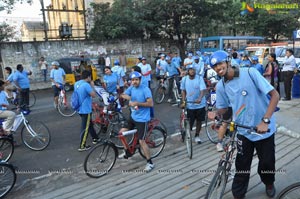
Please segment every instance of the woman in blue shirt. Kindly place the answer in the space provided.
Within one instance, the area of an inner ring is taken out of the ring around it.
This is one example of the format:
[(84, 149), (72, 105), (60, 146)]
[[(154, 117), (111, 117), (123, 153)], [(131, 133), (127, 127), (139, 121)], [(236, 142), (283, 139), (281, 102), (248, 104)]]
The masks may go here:
[(111, 68), (107, 66), (104, 69), (105, 74), (103, 78), (104, 82), (104, 88), (105, 88), (107, 92), (112, 93), (117, 93), (117, 89), (119, 89), (119, 79), (117, 74), (112, 72)]

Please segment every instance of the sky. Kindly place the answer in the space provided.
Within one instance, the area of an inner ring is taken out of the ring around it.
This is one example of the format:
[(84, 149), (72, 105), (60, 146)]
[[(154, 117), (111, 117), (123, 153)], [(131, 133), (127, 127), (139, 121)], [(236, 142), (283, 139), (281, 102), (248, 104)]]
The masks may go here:
[[(26, 3), (21, 4), (19, 3), (15, 4), (15, 8), (12, 12), (11, 14), (7, 14), (6, 11), (0, 11), (0, 17), (4, 17), (23, 18), (30, 18), (41, 19), (42, 21), (42, 16), (40, 0), (33, 0), (33, 4), (31, 5), (30, 5)], [(46, 6), (50, 4), (50, 0), (44, 0), (44, 6), (46, 9)]]

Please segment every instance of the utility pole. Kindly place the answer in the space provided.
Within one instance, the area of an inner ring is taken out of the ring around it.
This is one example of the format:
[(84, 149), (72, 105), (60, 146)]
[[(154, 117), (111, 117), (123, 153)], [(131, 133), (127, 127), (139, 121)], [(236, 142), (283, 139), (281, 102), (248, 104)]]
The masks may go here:
[(44, 0), (40, 0), (41, 5), (42, 9), (40, 10), (42, 10), (43, 20), (44, 29), (45, 39), (44, 37), (45, 41), (48, 41), (47, 28), (45, 13), (44, 4)]
[(86, 0), (82, 0), (83, 2), (83, 8), (84, 22), (84, 30), (85, 38), (87, 41), (87, 31), (86, 16), (85, 1)]

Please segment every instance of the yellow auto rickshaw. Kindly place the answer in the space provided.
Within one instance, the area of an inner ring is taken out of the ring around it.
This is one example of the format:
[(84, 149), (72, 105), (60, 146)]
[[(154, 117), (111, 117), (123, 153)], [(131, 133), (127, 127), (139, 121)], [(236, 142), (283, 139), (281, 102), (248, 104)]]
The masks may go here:
[(65, 89), (66, 91), (70, 91), (75, 83), (77, 81), (81, 79), (81, 74), (83, 70), (90, 70), (92, 74), (92, 80), (96, 80), (100, 78), (98, 77), (97, 72), (97, 68), (89, 58), (75, 57), (70, 57), (66, 58), (62, 58), (57, 60), (59, 63), (61, 68), (63, 68), (66, 74), (66, 80)]

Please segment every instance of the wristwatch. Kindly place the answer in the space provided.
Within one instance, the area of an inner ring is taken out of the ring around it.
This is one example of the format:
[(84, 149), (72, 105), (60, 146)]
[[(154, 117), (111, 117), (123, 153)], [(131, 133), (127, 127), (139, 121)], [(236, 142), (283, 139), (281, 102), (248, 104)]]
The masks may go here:
[(262, 121), (267, 124), (270, 124), (270, 119), (265, 117), (261, 119), (263, 120)]

